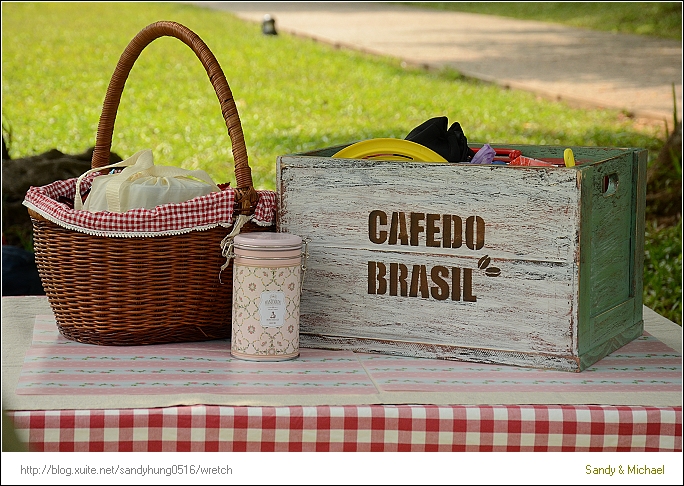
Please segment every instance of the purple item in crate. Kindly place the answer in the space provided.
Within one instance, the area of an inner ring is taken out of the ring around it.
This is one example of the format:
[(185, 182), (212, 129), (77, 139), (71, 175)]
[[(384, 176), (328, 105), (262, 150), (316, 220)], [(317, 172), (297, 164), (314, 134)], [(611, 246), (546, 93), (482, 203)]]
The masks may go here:
[(475, 154), (469, 163), (478, 164), (492, 164), (494, 158), (497, 152), (488, 144), (484, 144)]

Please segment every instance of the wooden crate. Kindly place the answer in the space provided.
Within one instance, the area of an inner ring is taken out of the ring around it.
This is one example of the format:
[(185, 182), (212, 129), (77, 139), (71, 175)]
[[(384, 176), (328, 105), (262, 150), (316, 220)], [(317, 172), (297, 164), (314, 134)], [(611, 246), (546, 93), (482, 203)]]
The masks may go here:
[[(309, 252), (300, 310), (300, 346), (482, 362), (579, 372), (643, 333), (642, 305), (645, 199), (647, 150), (628, 148), (572, 147), (578, 165), (573, 168), (374, 161), (331, 158), (343, 146), (277, 157), (278, 230), (306, 238)], [(517, 150), (532, 158), (563, 158), (564, 146), (497, 146)]]

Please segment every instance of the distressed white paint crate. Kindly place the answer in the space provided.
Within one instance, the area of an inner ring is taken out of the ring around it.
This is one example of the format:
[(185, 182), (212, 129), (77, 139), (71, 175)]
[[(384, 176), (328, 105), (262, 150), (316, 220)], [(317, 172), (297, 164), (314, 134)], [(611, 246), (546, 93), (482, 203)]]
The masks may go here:
[[(572, 147), (578, 165), (572, 168), (377, 161), (331, 158), (343, 146), (277, 157), (278, 231), (299, 235), (308, 241), (308, 257), (300, 310), (300, 346), (580, 371), (642, 334), (643, 252), (647, 150), (628, 148)], [(562, 158), (565, 147), (506, 145), (531, 158)]]

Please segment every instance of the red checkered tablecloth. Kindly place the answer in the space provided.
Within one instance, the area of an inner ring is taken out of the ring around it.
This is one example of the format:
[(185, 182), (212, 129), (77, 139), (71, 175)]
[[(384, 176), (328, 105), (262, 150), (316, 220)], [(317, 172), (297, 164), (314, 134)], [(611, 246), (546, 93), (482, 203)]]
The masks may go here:
[(14, 421), (19, 437), (28, 443), (31, 451), (115, 452), (122, 451), (158, 452), (278, 451), (385, 452), (472, 451), (567, 452), (615, 452), (682, 451), (682, 407), (649, 407), (582, 405), (371, 405), (256, 407), (195, 405), (152, 409), (25, 411), (8, 412)]

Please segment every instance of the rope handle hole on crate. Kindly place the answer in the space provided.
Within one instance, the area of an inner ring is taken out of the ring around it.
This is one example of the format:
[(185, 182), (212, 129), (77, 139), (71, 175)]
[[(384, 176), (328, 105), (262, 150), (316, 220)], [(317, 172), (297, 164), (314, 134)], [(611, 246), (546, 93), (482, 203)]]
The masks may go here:
[(603, 177), (602, 188), (603, 195), (606, 197), (613, 195), (617, 191), (618, 183), (619, 182), (617, 173), (612, 173), (614, 174), (607, 175)]

